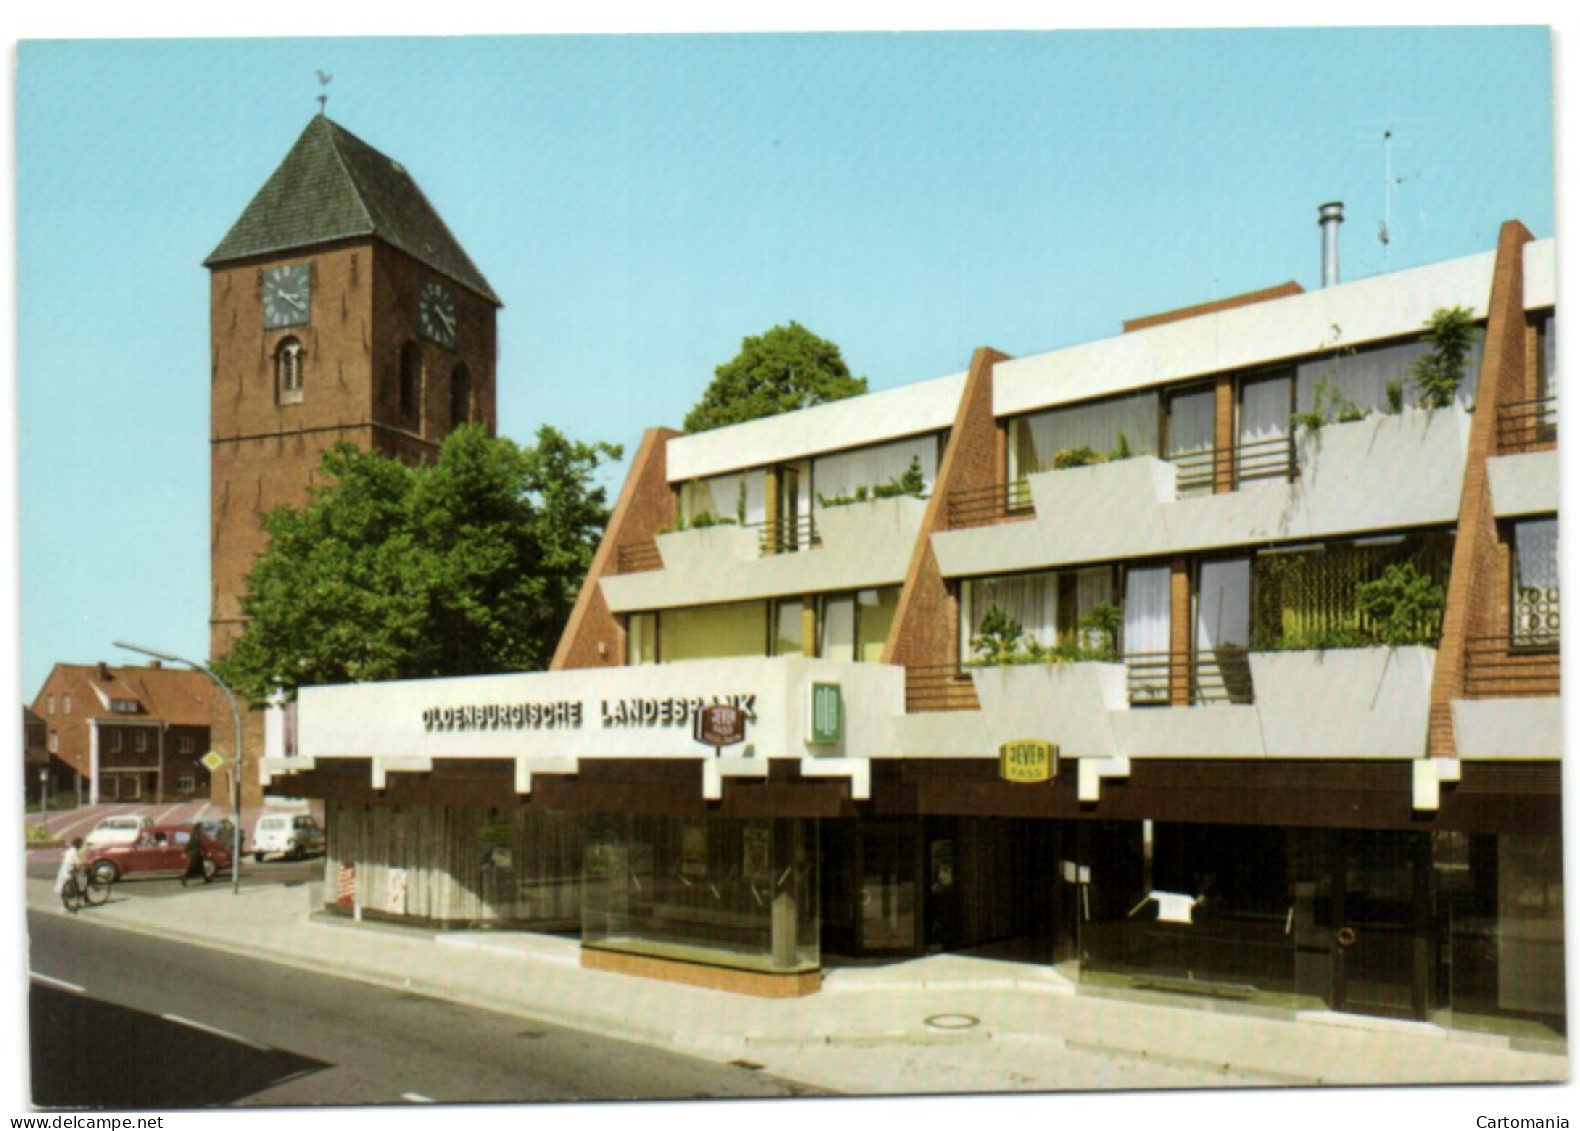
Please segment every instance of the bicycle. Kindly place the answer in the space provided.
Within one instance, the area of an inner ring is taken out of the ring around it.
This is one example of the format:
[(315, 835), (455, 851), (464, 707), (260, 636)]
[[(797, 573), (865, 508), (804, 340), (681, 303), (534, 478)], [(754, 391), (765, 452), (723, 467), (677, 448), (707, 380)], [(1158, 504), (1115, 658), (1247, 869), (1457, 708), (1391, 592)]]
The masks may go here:
[(93, 875), (75, 874), (66, 881), (61, 893), (63, 904), (68, 912), (74, 914), (84, 906), (98, 906), (107, 901), (110, 893), (110, 882)]

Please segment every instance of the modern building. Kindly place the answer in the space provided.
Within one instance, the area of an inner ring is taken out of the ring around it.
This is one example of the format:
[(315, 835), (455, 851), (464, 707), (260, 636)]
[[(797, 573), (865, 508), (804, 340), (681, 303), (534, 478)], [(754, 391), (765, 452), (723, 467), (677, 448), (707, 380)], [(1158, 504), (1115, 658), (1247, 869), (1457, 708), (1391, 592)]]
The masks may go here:
[[(1017, 359), (981, 348), (963, 373), (699, 435), (653, 429), (642, 442), (549, 673), (302, 689), (292, 755), (264, 759), (271, 790), (324, 800), (330, 834), (325, 901), (347, 913), (438, 926), (580, 931), (585, 964), (763, 994), (811, 993), (829, 960), (983, 949), (1065, 969), (1084, 986), (1199, 995), (1549, 1033), (1565, 1029), (1562, 919), (1554, 247), (1511, 221), (1483, 254), (1305, 292), (1296, 284), (1127, 323), (1116, 337)], [(1442, 364), (1465, 328), (1473, 331), (1462, 379), (1427, 403), (1415, 373)]]
[[(304, 507), (325, 450), (342, 441), (412, 463), (434, 458), (444, 437), (463, 423), (495, 428), (496, 295), (405, 168), (320, 114), (307, 127), (204, 264), (210, 270), (211, 386), (211, 658), (226, 656), (245, 624), (242, 603), (251, 566), (267, 541), (258, 516), (280, 506)], [(216, 752), (231, 758), (234, 731), (224, 699), (215, 700)], [(243, 742), (250, 756), (263, 746), (260, 715), (248, 711)], [(248, 773), (245, 805), (259, 799), (256, 776)]]
[[(167, 802), (208, 797), (211, 787), (210, 774), (200, 761), (209, 749), (211, 683), (200, 673), (166, 668), (156, 661), (144, 667), (55, 663), (30, 708), (43, 723), (51, 797), (69, 792), (79, 801)], [(39, 787), (35, 780), (26, 795), (33, 800)]]

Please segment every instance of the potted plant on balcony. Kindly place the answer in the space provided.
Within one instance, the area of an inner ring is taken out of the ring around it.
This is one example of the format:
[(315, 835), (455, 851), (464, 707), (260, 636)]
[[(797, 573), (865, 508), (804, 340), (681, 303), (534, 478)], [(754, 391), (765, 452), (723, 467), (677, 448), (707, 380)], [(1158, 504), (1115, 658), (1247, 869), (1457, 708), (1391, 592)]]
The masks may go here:
[(1411, 368), (1410, 375), (1419, 394), (1418, 406), (1428, 409), (1447, 408), (1455, 402), (1475, 339), (1476, 331), (1473, 311), (1466, 307), (1436, 308), (1427, 322), (1423, 338), (1431, 347), (1429, 352), (1417, 360)]

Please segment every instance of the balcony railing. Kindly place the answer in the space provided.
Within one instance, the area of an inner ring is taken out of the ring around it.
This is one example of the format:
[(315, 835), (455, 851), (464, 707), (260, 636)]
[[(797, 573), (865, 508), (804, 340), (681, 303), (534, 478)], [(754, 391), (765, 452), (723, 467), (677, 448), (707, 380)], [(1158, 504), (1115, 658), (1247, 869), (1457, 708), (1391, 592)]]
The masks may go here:
[(1465, 695), (1469, 699), (1499, 698), (1556, 697), (1560, 692), (1560, 664), (1557, 635), (1514, 639), (1508, 635), (1471, 638), (1467, 641)]
[[(1254, 699), (1248, 653), (1238, 648), (1211, 651), (1194, 656), (1188, 671), (1191, 704), (1250, 704)], [(1169, 705), (1173, 699), (1172, 691), (1175, 674), (1173, 660), (1168, 652), (1128, 653), (1122, 658), (1127, 670), (1127, 690), (1131, 706)]]
[(796, 517), (795, 521), (787, 522), (772, 518), (761, 523), (746, 524), (748, 529), (756, 529), (760, 531), (759, 545), (761, 554), (765, 555), (795, 552), (812, 548), (821, 544), (821, 538), (817, 530), (815, 518), (811, 513)]
[(1011, 483), (996, 483), (984, 487), (950, 492), (947, 501), (947, 516), (950, 529), (957, 529), (984, 526), (1007, 520), (1030, 517), (1031, 497), (1028, 483), (1022, 479)]
[(616, 569), (619, 574), (625, 574), (658, 570), (663, 568), (662, 558), (655, 542), (651, 540), (620, 544), (616, 550)]
[(969, 669), (952, 664), (907, 666), (905, 688), (907, 713), (946, 711), (979, 710), (979, 703)]
[(1180, 495), (1207, 493), (1212, 491), (1219, 482), (1227, 482), (1238, 488), (1243, 483), (1266, 479), (1292, 479), (1298, 472), (1292, 439), (1287, 435), (1242, 443), (1231, 449), (1210, 449), (1167, 457), (1177, 467), (1176, 488)]
[(1497, 426), (1498, 452), (1508, 454), (1542, 449), (1555, 445), (1557, 440), (1557, 397), (1547, 397), (1505, 405), (1500, 408)]

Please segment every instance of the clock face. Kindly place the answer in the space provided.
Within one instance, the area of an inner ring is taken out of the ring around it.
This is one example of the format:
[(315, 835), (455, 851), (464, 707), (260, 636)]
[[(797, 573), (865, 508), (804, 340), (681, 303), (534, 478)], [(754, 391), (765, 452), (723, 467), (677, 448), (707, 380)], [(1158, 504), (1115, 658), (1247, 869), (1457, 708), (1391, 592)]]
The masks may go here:
[(452, 349), (456, 343), (457, 331), (456, 301), (453, 292), (440, 283), (431, 280), (423, 283), (419, 292), (418, 326), (421, 334), (433, 342)]
[(263, 323), (266, 329), (303, 325), (309, 321), (310, 301), (310, 264), (302, 263), (269, 268), (264, 272), (262, 294)]

